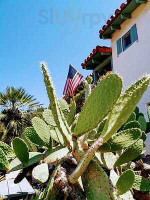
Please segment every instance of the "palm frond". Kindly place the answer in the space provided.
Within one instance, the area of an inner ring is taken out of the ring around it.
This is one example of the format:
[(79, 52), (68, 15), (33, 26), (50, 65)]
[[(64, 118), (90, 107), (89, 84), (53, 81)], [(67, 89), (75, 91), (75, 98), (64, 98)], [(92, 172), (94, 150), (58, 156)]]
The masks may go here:
[(21, 88), (23, 87), (17, 88), (11, 87), (7, 87), (5, 93), (0, 93), (0, 104), (1, 106), (7, 108), (5, 107), (9, 108), (14, 107), (18, 108), (25, 107), (29, 107), (31, 108), (41, 106), (42, 104), (41, 105), (38, 101), (37, 103), (36, 100), (33, 96), (28, 94), (29, 93), (26, 93), (25, 89)]

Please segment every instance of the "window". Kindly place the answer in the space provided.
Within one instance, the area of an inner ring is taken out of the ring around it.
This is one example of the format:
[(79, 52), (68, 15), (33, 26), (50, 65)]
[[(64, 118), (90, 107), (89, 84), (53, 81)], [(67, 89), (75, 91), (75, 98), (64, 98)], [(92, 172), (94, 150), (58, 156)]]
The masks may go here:
[(130, 30), (121, 38), (117, 40), (117, 53), (118, 55), (124, 51), (131, 46), (134, 42), (138, 40), (138, 37), (136, 24), (133, 26), (132, 26)]
[(123, 50), (125, 50), (132, 44), (131, 41), (131, 35), (130, 30), (124, 37), (123, 35), (122, 42)]

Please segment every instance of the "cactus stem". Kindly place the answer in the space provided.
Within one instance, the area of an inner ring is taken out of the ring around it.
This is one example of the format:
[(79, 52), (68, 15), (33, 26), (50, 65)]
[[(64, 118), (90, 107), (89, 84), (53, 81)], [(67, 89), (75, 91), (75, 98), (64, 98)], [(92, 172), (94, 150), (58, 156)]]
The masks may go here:
[[(41, 62), (41, 68), (43, 73), (44, 79), (45, 84), (47, 92), (51, 105), (52, 112), (54, 117), (54, 119), (59, 130), (63, 137), (65, 143), (71, 151), (72, 148), (71, 143), (70, 145), (71, 135), (69, 135), (68, 131), (65, 125), (60, 112), (57, 101), (54, 88), (52, 82), (51, 78), (49, 74), (45, 63), (43, 62)], [(64, 127), (64, 131), (62, 127), (62, 125)]]
[(88, 165), (92, 159), (94, 155), (97, 150), (103, 143), (103, 139), (101, 138), (99, 138), (88, 150), (83, 156), (81, 160), (76, 168), (73, 172), (69, 177), (69, 181), (73, 184), (77, 182), (79, 178), (86, 169)]

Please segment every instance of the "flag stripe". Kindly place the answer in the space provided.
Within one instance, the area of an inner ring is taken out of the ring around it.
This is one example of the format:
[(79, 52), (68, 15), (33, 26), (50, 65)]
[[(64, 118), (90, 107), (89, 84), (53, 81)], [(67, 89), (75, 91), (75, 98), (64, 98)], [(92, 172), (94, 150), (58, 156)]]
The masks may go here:
[(81, 83), (81, 79), (84, 77), (78, 72), (70, 65), (69, 68), (68, 76), (66, 81), (63, 93), (63, 95), (68, 96), (73, 96), (75, 91), (80, 84)]

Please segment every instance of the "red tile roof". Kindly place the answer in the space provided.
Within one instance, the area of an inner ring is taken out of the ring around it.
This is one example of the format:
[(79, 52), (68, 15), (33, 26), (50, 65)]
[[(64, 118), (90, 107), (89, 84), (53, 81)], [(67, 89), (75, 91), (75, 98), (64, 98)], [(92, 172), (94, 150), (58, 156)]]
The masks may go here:
[(108, 21), (107, 20), (106, 25), (105, 24), (99, 32), (101, 40), (102, 38), (102, 36), (104, 32), (108, 29), (108, 26), (109, 28), (116, 19), (123, 11), (131, 2), (133, 0), (126, 0), (126, 3), (122, 3), (120, 7), (120, 9), (116, 9), (114, 15), (112, 15)]
[(93, 48), (92, 54), (91, 52), (90, 56), (86, 57), (88, 58), (86, 59), (85, 60), (81, 65), (83, 69), (84, 69), (88, 62), (98, 53), (112, 53), (112, 49), (110, 47), (102, 46), (97, 46), (94, 50)]

